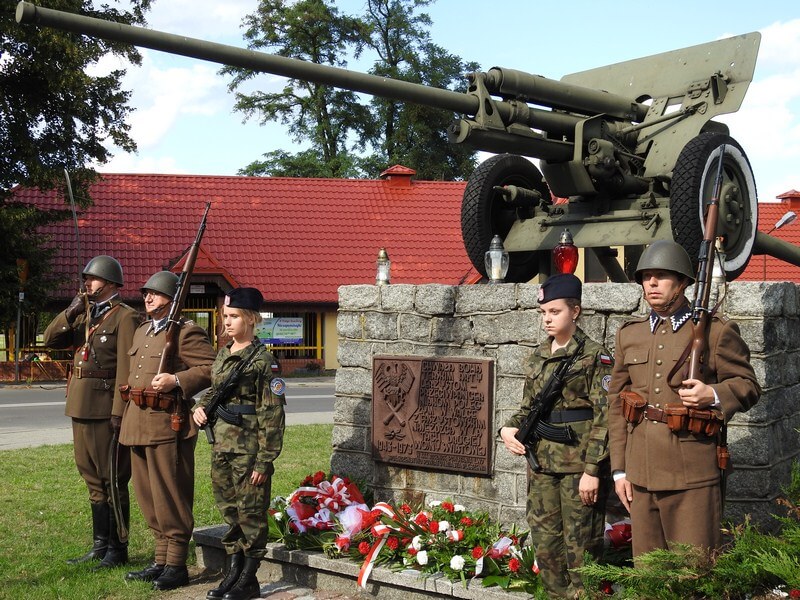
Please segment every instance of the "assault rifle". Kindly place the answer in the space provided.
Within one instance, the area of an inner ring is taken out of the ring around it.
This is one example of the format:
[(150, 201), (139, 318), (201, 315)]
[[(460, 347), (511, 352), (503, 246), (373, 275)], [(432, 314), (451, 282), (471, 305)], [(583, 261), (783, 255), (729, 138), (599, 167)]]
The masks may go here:
[(542, 469), (536, 458), (535, 453), (537, 442), (542, 439), (568, 444), (573, 444), (576, 440), (574, 432), (570, 426), (558, 427), (546, 422), (546, 418), (551, 412), (553, 407), (560, 397), (567, 375), (582, 352), (585, 344), (585, 338), (575, 337), (577, 344), (575, 352), (569, 357), (561, 360), (539, 393), (534, 398), (529, 412), (515, 436), (526, 448), (525, 456), (531, 469), (536, 472)]
[(254, 348), (247, 358), (239, 361), (233, 368), (224, 381), (214, 390), (209, 402), (204, 408), (207, 418), (207, 422), (203, 427), (209, 444), (215, 443), (215, 436), (213, 429), (216, 419), (220, 418), (227, 423), (238, 426), (243, 424), (242, 414), (231, 412), (222, 405), (230, 396), (246, 368), (252, 363), (262, 346), (254, 343)]

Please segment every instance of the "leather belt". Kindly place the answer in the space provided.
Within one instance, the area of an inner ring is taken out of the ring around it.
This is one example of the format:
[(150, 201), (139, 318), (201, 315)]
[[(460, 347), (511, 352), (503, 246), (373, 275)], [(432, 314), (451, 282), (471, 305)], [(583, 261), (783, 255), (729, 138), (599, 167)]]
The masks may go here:
[(644, 411), (644, 415), (645, 419), (658, 422), (665, 423), (665, 425), (668, 421), (666, 411), (660, 408), (655, 407), (649, 404)]
[(235, 414), (239, 414), (252, 415), (256, 414), (256, 409), (254, 404), (247, 405), (229, 404), (228, 405), (224, 405), (224, 409), (231, 413)]
[(126, 401), (130, 400), (138, 407), (145, 407), (157, 410), (170, 411), (173, 407), (174, 403), (177, 399), (176, 395), (172, 393), (164, 393), (149, 389), (135, 388), (130, 388), (127, 386), (121, 386), (120, 391), (122, 398)]
[(546, 420), (550, 423), (554, 424), (575, 422), (591, 420), (595, 417), (592, 409), (584, 408), (586, 409), (571, 409), (559, 411), (553, 411)]
[(107, 369), (90, 370), (80, 366), (76, 366), (73, 370), (73, 376), (79, 379), (86, 378), (109, 379), (113, 379), (117, 376), (115, 370)]

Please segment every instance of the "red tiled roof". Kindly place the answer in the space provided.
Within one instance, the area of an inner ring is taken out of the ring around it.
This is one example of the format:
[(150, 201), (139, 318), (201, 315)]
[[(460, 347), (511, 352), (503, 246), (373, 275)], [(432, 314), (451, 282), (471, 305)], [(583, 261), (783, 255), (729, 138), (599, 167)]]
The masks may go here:
[[(477, 275), (463, 248), (460, 230), (460, 205), (465, 182), (411, 181), (398, 185), (398, 179), (411, 177), (406, 168), (389, 168), (386, 180), (340, 180), (252, 177), (125, 174), (106, 174), (90, 188), (94, 206), (78, 213), (83, 262), (98, 254), (110, 254), (122, 263), (125, 277), (124, 297), (132, 297), (155, 270), (175, 267), (194, 240), (206, 201), (212, 203), (197, 265), (197, 272), (220, 274), (232, 284), (257, 287), (269, 303), (336, 303), (339, 285), (374, 283), (378, 249), (385, 246), (392, 262), (392, 283), (458, 283)], [(78, 260), (72, 219), (43, 229), (59, 250), (55, 262), (56, 271), (68, 277), (75, 273)], [(45, 208), (65, 208), (64, 200), (54, 192), (16, 188), (15, 198)]]
[[(787, 211), (793, 210), (800, 216), (800, 193), (792, 190), (777, 197), (783, 202), (761, 202), (758, 206), (758, 230), (790, 243), (800, 248), (800, 219), (779, 229), (773, 230), (774, 226)], [(768, 255), (753, 255), (743, 274), (736, 280), (741, 281), (790, 281), (800, 283), (800, 268)]]

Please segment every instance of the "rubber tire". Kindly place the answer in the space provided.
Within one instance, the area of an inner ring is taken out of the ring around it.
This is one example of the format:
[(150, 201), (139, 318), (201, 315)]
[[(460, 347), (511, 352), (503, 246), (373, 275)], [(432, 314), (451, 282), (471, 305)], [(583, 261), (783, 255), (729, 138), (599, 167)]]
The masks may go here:
[[(507, 205), (498, 192), (494, 191), (494, 186), (514, 185), (539, 191), (546, 198), (550, 198), (550, 191), (539, 169), (530, 161), (520, 155), (502, 154), (491, 157), (479, 165), (469, 179), (463, 195), (461, 217), (462, 237), (467, 254), (477, 271), (486, 277), (484, 256), (494, 235), (499, 235), (504, 240), (517, 217), (516, 209)], [(512, 283), (526, 282), (533, 278), (538, 272), (539, 265), (536, 251), (510, 253), (509, 268), (505, 281)]]
[(723, 188), (732, 183), (739, 187), (739, 198), (742, 202), (741, 224), (728, 225), (724, 220), (728, 210), (723, 198), (720, 204), (720, 219), (716, 232), (725, 238), (726, 261), (724, 266), (727, 281), (734, 281), (745, 269), (750, 259), (757, 229), (758, 217), (757, 195), (753, 172), (744, 150), (732, 137), (720, 133), (706, 132), (699, 135), (688, 142), (679, 155), (673, 173), (670, 200), (673, 239), (686, 249), (696, 270), (699, 251), (704, 232), (704, 210), (707, 202), (713, 196), (721, 145), (726, 144), (723, 160)]

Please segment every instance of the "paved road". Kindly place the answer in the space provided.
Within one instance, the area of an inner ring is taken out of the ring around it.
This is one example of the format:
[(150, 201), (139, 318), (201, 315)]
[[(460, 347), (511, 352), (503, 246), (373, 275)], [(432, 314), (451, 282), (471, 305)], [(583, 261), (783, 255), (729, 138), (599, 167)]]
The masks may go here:
[[(65, 395), (65, 384), (57, 382), (37, 384), (29, 387), (25, 385), (0, 385), (0, 450), (52, 444), (70, 443), (72, 439), (71, 422), (64, 414)], [(334, 379), (330, 377), (313, 378), (287, 378), (287, 424), (333, 423)]]

